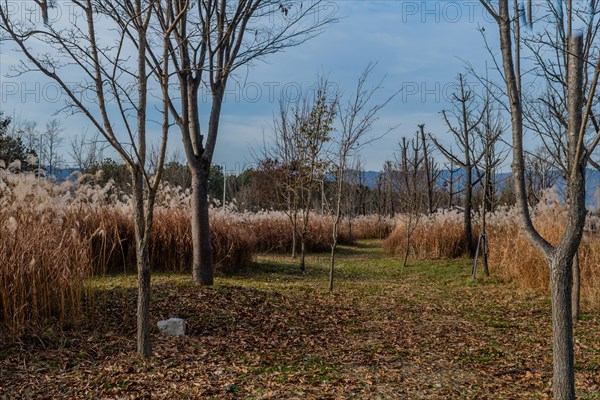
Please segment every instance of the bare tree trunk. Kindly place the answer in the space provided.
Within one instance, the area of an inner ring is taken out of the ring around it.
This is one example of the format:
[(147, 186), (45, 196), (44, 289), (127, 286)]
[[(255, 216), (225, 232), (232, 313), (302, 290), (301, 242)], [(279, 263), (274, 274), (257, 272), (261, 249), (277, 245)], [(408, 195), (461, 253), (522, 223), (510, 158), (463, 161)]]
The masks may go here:
[(449, 195), (448, 202), (448, 209), (452, 209), (453, 205), (454, 189), (454, 172), (455, 174), (453, 163), (451, 160), (450, 165), (450, 172), (449, 170), (450, 176), (448, 186), (448, 191)]
[(481, 206), (482, 218), (482, 228), (481, 235), (483, 235), (483, 248), (484, 274), (485, 276), (489, 276), (488, 257), (487, 258), (488, 252), (487, 227), (487, 205), (489, 200), (488, 195), (490, 180), (489, 178), (490, 174), (489, 170), (485, 172), (484, 190), (483, 191), (484, 195), (484, 199)]
[[(224, 92), (225, 81), (218, 81), (212, 85), (212, 105), (208, 125), (206, 146), (200, 153), (200, 157), (194, 162), (188, 163), (192, 168), (192, 222), (193, 256), (193, 281), (203, 286), (211, 286), (214, 282), (214, 271), (209, 214), (208, 191), (208, 182), (214, 149), (218, 132)], [(199, 125), (197, 110), (197, 97), (193, 95), (190, 104), (194, 107), (190, 114), (194, 116), (189, 120), (193, 125), (189, 129), (198, 129), (195, 125)], [(201, 149), (201, 142), (194, 146)]]
[(349, 239), (349, 243), (353, 243), (354, 241), (353, 242), (352, 224), (352, 216), (349, 215), (348, 217), (348, 221)]
[(474, 253), (472, 243), (472, 220), (471, 216), (472, 206), (472, 171), (470, 166), (465, 167), (466, 177), (465, 193), (464, 212), (464, 238), (465, 252), (469, 257), (473, 257)]
[(301, 236), (301, 245), (300, 264), (300, 269), (303, 273), (305, 270), (305, 254), (306, 250), (305, 245), (305, 234), (304, 234), (302, 235)]
[(212, 260), (212, 248), (209, 218), (208, 195), (208, 172), (201, 167), (192, 171), (192, 183), (191, 216), (192, 232), (193, 254), (193, 279), (194, 283), (206, 286), (213, 285), (214, 279)]
[(404, 254), (402, 267), (406, 267), (409, 254), (410, 238), (410, 234), (409, 229), (410, 231), (410, 225), (408, 225), (406, 231), (405, 251)]
[(431, 214), (433, 211), (433, 185), (429, 162), (428, 146), (426, 140), (426, 136), (424, 130), (424, 124), (418, 125), (420, 131), (420, 135), (422, 143), (423, 149), (422, 147), (423, 152), (424, 164), (427, 188), (426, 192), (427, 196), (428, 213)]
[(580, 271), (579, 256), (577, 252), (573, 258), (573, 266), (572, 295), (572, 316), (574, 322), (580, 319), (580, 288), (581, 284), (580, 275)]
[(337, 246), (337, 232), (335, 232), (338, 228), (334, 227), (334, 236), (333, 242), (331, 247), (330, 264), (329, 277), (329, 281), (328, 288), (329, 292), (332, 292), (334, 288), (334, 284), (335, 262), (335, 254)]
[(488, 244), (487, 235), (485, 236), (483, 253), (484, 261), (484, 275), (489, 277), (490, 275), (488, 261)]
[(296, 225), (295, 222), (292, 226), (292, 246), (291, 255), (292, 259), (296, 259), (297, 257), (297, 236)]
[(344, 177), (346, 165), (345, 159), (347, 155), (346, 148), (347, 150), (346, 143), (342, 143), (338, 174), (337, 179), (337, 188), (335, 208), (335, 215), (333, 223), (331, 251), (330, 259), (329, 282), (328, 288), (329, 292), (332, 292), (334, 287), (335, 261), (335, 253), (337, 248), (338, 238), (338, 231), (341, 218), (341, 211), (342, 193), (344, 189)]
[(553, 333), (553, 382), (554, 398), (558, 400), (568, 400), (575, 399), (574, 364), (573, 341), (573, 328), (571, 304), (572, 270), (572, 257), (556, 257), (551, 264), (551, 278)]
[(137, 258), (136, 256), (138, 281), (137, 316), (137, 350), (138, 354), (147, 359), (151, 357), (152, 351), (151, 347), (150, 328), (150, 307), (151, 285), (151, 275), (149, 259), (149, 226), (151, 222), (146, 220), (144, 214), (145, 206), (144, 208), (143, 180), (142, 173), (139, 169), (132, 172), (134, 188), (133, 193), (135, 207), (134, 208), (134, 216), (136, 248)]
[(554, 364), (553, 387), (555, 399), (564, 400), (575, 400), (575, 393), (573, 335), (572, 295), (573, 277), (573, 259), (577, 253), (583, 232), (583, 228), (585, 221), (585, 161), (581, 161), (577, 156), (579, 152), (579, 134), (582, 124), (583, 86), (582, 35), (569, 37), (568, 76), (568, 133), (569, 173), (567, 180), (568, 217), (566, 231), (563, 238), (554, 252), (550, 265), (552, 288), (553, 340), (553, 358)]
[(291, 222), (292, 236), (292, 241), (291, 258), (296, 260), (297, 256), (297, 211), (294, 209), (291, 198), (292, 194), (288, 192), (288, 200), (287, 198), (289, 217)]

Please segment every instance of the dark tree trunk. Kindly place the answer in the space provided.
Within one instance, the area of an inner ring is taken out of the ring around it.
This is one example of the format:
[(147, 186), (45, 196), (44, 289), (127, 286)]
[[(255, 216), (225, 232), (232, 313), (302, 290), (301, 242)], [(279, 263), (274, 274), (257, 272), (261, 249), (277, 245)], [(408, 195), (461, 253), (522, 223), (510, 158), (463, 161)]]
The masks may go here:
[(404, 254), (402, 267), (406, 267), (408, 259), (409, 253), (410, 240), (410, 236), (409, 227), (407, 227), (406, 234), (405, 246), (405, 250)]
[(329, 281), (328, 288), (329, 292), (332, 292), (334, 288), (334, 284), (335, 264), (335, 254), (337, 246), (337, 239), (335, 236), (336, 234), (334, 233), (334, 238), (333, 243), (331, 247), (330, 264), (329, 277)]
[(296, 224), (293, 224), (292, 227), (292, 246), (291, 255), (292, 259), (296, 259), (297, 257), (297, 237)]
[(560, 400), (568, 400), (575, 399), (574, 366), (573, 341), (573, 329), (571, 303), (572, 271), (572, 257), (557, 257), (551, 264), (551, 281), (552, 303), (553, 333), (553, 386), (555, 399)]
[(572, 294), (573, 280), (573, 260), (576, 255), (582, 237), (586, 211), (585, 204), (585, 161), (578, 158), (580, 150), (578, 146), (580, 129), (582, 124), (583, 87), (582, 58), (582, 35), (569, 37), (568, 98), (568, 158), (569, 162), (567, 192), (568, 216), (565, 233), (551, 258), (550, 269), (552, 289), (553, 341), (553, 387), (555, 400), (575, 400), (573, 334)]
[(464, 239), (465, 253), (470, 257), (474, 256), (472, 241), (472, 220), (471, 216), (472, 206), (472, 184), (471, 167), (467, 166), (465, 169), (466, 177), (465, 191), (464, 206)]
[(191, 219), (192, 229), (193, 257), (193, 279), (194, 283), (204, 286), (208, 286), (213, 285), (214, 279), (212, 260), (212, 248), (209, 218), (208, 195), (208, 171), (202, 167), (197, 170), (192, 171), (192, 190), (191, 209), (192, 215)]
[(420, 131), (420, 135), (422, 143), (423, 149), (423, 154), (425, 174), (427, 187), (426, 189), (427, 199), (427, 210), (430, 215), (433, 211), (433, 184), (432, 174), (430, 169), (429, 160), (428, 148), (425, 135), (424, 128), (424, 124), (418, 125)]
[[(202, 137), (199, 133), (199, 124), (197, 106), (189, 112), (194, 117), (190, 119), (190, 129), (195, 129), (197, 133), (192, 136), (195, 156), (195, 160), (188, 162), (192, 175), (192, 199), (191, 204), (192, 219), (193, 261), (193, 281), (203, 286), (212, 286), (214, 281), (213, 257), (209, 216), (208, 189), (208, 183), (213, 154), (216, 143), (223, 98), (225, 81), (220, 81), (212, 87), (212, 104), (207, 133), (206, 145), (202, 150)], [(197, 99), (193, 95), (189, 105), (198, 105)]]
[(305, 270), (305, 250), (306, 252), (305, 243), (305, 234), (301, 235), (301, 243), (300, 262), (300, 269), (303, 273)]
[(134, 228), (136, 244), (136, 259), (138, 282), (137, 315), (137, 353), (146, 359), (150, 358), (152, 354), (150, 332), (150, 307), (151, 285), (151, 273), (149, 259), (149, 238), (150, 230), (149, 221), (146, 221), (144, 213), (144, 201), (142, 172), (138, 169), (137, 171), (132, 171), (133, 183), (134, 184), (133, 197), (135, 206), (134, 211)]
[(580, 316), (580, 288), (581, 284), (580, 275), (580, 269), (579, 256), (577, 252), (573, 258), (573, 265), (572, 272), (573, 270), (572, 291), (572, 313), (573, 321), (579, 320)]

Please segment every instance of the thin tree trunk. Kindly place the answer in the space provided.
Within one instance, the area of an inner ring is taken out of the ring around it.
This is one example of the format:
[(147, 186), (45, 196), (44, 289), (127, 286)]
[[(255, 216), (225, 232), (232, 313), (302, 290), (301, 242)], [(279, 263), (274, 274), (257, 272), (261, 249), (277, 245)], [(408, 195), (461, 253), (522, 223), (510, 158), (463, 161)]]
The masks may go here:
[(484, 268), (483, 266), (484, 276), (490, 276), (489, 270), (487, 253), (488, 249), (487, 230), (487, 214), (488, 210), (486, 208), (489, 200), (488, 195), (489, 186), (490, 182), (489, 177), (489, 171), (486, 171), (485, 175), (484, 188), (484, 200), (481, 208), (482, 212), (482, 233), (481, 231), (483, 241), (482, 246)]
[(404, 254), (402, 267), (406, 267), (409, 254), (410, 238), (409, 228), (407, 228), (406, 233), (405, 250)]
[(449, 188), (449, 196), (448, 209), (452, 209), (453, 205), (454, 189), (454, 167), (452, 159), (450, 162), (450, 167)]
[(134, 222), (135, 226), (134, 231), (136, 243), (136, 258), (138, 282), (137, 315), (137, 353), (146, 359), (150, 358), (152, 354), (150, 332), (150, 307), (151, 285), (151, 274), (149, 260), (149, 242), (148, 238), (149, 232), (144, 214), (145, 207), (144, 206), (143, 183), (141, 170), (132, 171), (134, 182), (134, 189), (133, 193), (135, 206), (134, 213)]
[(572, 258), (564, 257), (557, 258), (550, 264), (551, 272), (552, 312), (553, 326), (553, 382), (554, 398), (557, 400), (570, 400), (575, 399), (574, 364), (573, 343), (573, 328), (571, 302), (572, 272)]
[(300, 264), (300, 269), (303, 273), (305, 270), (305, 234), (301, 235), (301, 245)]
[(426, 189), (427, 198), (428, 212), (430, 215), (433, 211), (433, 184), (432, 179), (429, 162), (429, 157), (428, 150), (424, 128), (424, 124), (417, 125), (420, 129), (420, 135), (422, 143), (423, 149), (423, 154), (425, 174), (426, 178), (427, 190)]
[(581, 149), (578, 143), (582, 119), (581, 111), (583, 103), (582, 98), (582, 36), (570, 36), (568, 71), (568, 150), (569, 168), (567, 180), (568, 218), (564, 235), (556, 249), (542, 237), (533, 225), (528, 209), (526, 188), (524, 178), (523, 128), (519, 63), (519, 48), (518, 31), (515, 35), (515, 54), (513, 55), (511, 19), (507, 0), (499, 0), (497, 23), (499, 28), (504, 74), (510, 101), (513, 144), (513, 161), (512, 166), (514, 186), (521, 225), (529, 241), (548, 261), (551, 277), (553, 337), (553, 391), (555, 400), (575, 400), (575, 391), (571, 297), (572, 283), (572, 261), (580, 242), (585, 218), (585, 160), (580, 160), (575, 156)]
[(472, 234), (472, 221), (471, 217), (472, 203), (472, 186), (471, 167), (467, 166), (465, 169), (466, 175), (465, 195), (464, 212), (464, 234), (465, 252), (469, 257), (473, 257)]
[(337, 244), (337, 240), (335, 232), (334, 235), (334, 239), (333, 243), (331, 247), (330, 263), (329, 278), (329, 283), (328, 288), (329, 292), (332, 292), (334, 288), (334, 284), (335, 262), (335, 255)]
[[(337, 188), (336, 203), (335, 218), (333, 223), (331, 253), (330, 260), (329, 283), (328, 288), (331, 293), (334, 287), (335, 259), (335, 254), (337, 246), (339, 233), (339, 227), (341, 219), (341, 212), (342, 192), (344, 188), (345, 159), (345, 155), (343, 155), (339, 164), (340, 165), (337, 178)], [(349, 218), (350, 237), (351, 239), (351, 229), (350, 220)]]
[(350, 216), (348, 216), (348, 220), (349, 238), (349, 243), (353, 243), (352, 223), (352, 217)]
[(487, 233), (484, 237), (483, 252), (483, 257), (484, 267), (483, 272), (484, 270), (484, 275), (488, 277), (490, 276), (488, 261), (488, 246)]
[[(198, 133), (193, 136), (194, 144), (196, 156), (195, 162), (188, 162), (192, 171), (192, 226), (193, 254), (193, 282), (205, 286), (212, 286), (214, 281), (213, 257), (209, 216), (208, 189), (208, 183), (214, 149), (218, 132), (223, 99), (225, 82), (220, 81), (212, 86), (212, 105), (208, 125), (205, 148), (201, 149), (201, 137), (199, 133), (199, 126), (197, 108), (189, 112), (195, 117), (189, 119), (196, 127), (190, 125), (190, 129), (195, 129)], [(197, 104), (197, 97), (192, 96), (190, 105)]]
[(292, 226), (292, 246), (291, 255), (292, 259), (296, 259), (297, 257), (297, 236), (296, 225), (295, 222)]

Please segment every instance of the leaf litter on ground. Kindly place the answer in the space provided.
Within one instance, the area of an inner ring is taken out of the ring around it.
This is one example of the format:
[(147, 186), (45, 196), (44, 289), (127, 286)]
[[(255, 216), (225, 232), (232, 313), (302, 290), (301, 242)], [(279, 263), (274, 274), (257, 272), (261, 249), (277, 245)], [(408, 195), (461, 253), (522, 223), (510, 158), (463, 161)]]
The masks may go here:
[[(547, 293), (518, 291), (512, 284), (492, 278), (470, 281), (468, 260), (414, 263), (403, 269), (399, 259), (382, 255), (380, 241), (365, 241), (354, 247), (344, 247), (338, 259), (336, 287), (332, 295), (326, 291), (327, 254), (315, 254), (308, 257), (308, 273), (300, 273), (286, 255), (261, 255), (254, 269), (236, 276), (221, 277), (213, 288), (194, 287), (186, 275), (154, 275), (153, 279), (152, 322), (176, 316), (188, 320), (188, 336), (166, 337), (153, 330), (153, 359), (144, 362), (135, 355), (135, 276), (96, 278), (93, 313), (67, 330), (48, 330), (43, 334), (0, 339), (0, 399), (58, 398), (205, 399), (504, 399), (549, 398), (551, 394), (552, 362), (550, 308)], [(575, 331), (576, 379), (578, 394), (584, 398), (600, 398), (600, 320), (596, 309), (577, 322)]]

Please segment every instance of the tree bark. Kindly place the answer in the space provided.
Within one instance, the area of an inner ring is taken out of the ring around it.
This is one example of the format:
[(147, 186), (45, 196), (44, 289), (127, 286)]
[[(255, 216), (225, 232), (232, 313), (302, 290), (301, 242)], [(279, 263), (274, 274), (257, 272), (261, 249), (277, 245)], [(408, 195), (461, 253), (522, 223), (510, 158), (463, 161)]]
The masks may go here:
[(193, 254), (193, 282), (206, 287), (214, 284), (214, 277), (212, 261), (212, 247), (209, 217), (208, 196), (208, 171), (203, 167), (192, 170), (192, 184), (191, 215), (192, 232)]
[(427, 147), (426, 136), (424, 130), (424, 124), (418, 125), (420, 131), (420, 135), (422, 143), (423, 149), (422, 147), (423, 153), (424, 165), (426, 180), (427, 188), (426, 192), (427, 196), (428, 213), (431, 214), (433, 211), (433, 187), (434, 183), (431, 174), (429, 162), (428, 145)]
[[(199, 134), (191, 137), (200, 140), (200, 142), (194, 144), (195, 150), (199, 155), (194, 162), (188, 162), (192, 173), (192, 219), (193, 261), (193, 281), (203, 286), (211, 286), (214, 282), (214, 274), (213, 257), (209, 216), (208, 189), (208, 182), (214, 149), (216, 144), (225, 85), (225, 81), (219, 81), (212, 85), (212, 105), (209, 119), (205, 149), (201, 149), (201, 137)], [(199, 130), (197, 107), (189, 112), (195, 117), (190, 119), (191, 129)], [(192, 97), (190, 104), (197, 104), (197, 98)]]
[(301, 235), (301, 241), (300, 268), (301, 271), (304, 272), (306, 268), (305, 267), (305, 254), (306, 250), (305, 245), (305, 234)]
[(568, 150), (569, 170), (567, 188), (567, 194), (568, 214), (565, 234), (553, 254), (550, 265), (552, 288), (553, 340), (553, 387), (555, 400), (575, 400), (575, 393), (573, 335), (572, 295), (573, 275), (573, 259), (577, 252), (583, 233), (583, 228), (585, 221), (585, 160), (578, 159), (579, 134), (582, 123), (583, 89), (582, 56), (582, 35), (569, 37), (568, 76)]
[(472, 206), (472, 171), (469, 163), (465, 169), (466, 177), (465, 191), (464, 212), (464, 234), (465, 252), (468, 256), (472, 258), (474, 254), (472, 242), (472, 220), (471, 216)]
[(334, 239), (333, 243), (331, 247), (330, 264), (329, 277), (329, 281), (328, 288), (329, 292), (332, 292), (334, 288), (334, 284), (335, 262), (335, 255), (337, 244), (337, 238), (335, 232), (334, 235)]
[(146, 359), (150, 358), (152, 354), (150, 332), (150, 307), (151, 285), (151, 275), (149, 259), (149, 238), (151, 222), (145, 219), (144, 208), (143, 180), (142, 173), (139, 169), (132, 172), (134, 188), (133, 192), (134, 204), (134, 231), (136, 243), (136, 255), (138, 286), (137, 309), (137, 353)]
[(292, 227), (292, 244), (291, 257), (292, 259), (296, 259), (297, 257), (297, 237), (296, 224), (293, 224)]
[(573, 329), (571, 303), (572, 267), (572, 257), (557, 257), (551, 264), (551, 278), (553, 333), (553, 384), (554, 398), (557, 400), (570, 400), (575, 399), (574, 364), (573, 341)]
[(580, 271), (579, 256), (577, 252), (573, 258), (573, 265), (572, 272), (573, 270), (572, 291), (572, 316), (574, 322), (580, 319), (580, 288), (581, 284), (580, 275)]

